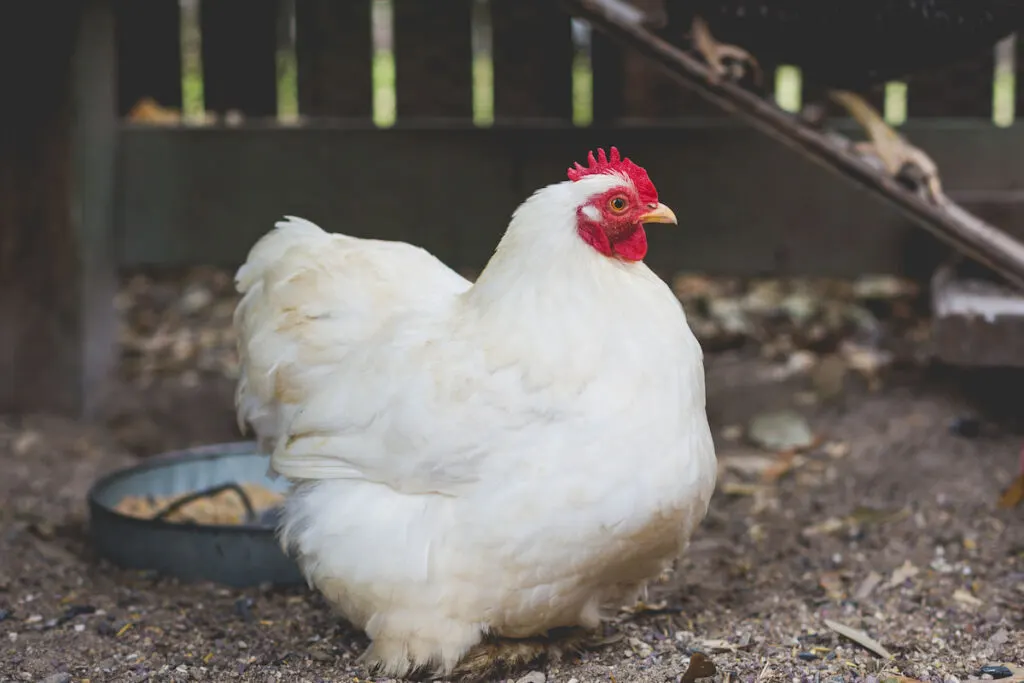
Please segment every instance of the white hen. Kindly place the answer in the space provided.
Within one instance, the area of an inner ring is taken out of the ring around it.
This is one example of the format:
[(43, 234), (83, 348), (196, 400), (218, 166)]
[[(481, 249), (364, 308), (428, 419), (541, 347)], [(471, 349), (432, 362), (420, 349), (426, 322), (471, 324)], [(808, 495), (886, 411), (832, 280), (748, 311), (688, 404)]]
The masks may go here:
[(715, 453), (706, 415), (702, 352), (673, 293), (642, 261), (647, 246), (643, 223), (676, 221), (643, 170), (613, 150), (569, 171), (570, 180), (543, 188), (519, 206), (487, 268), (473, 285), (424, 250), (410, 245), (327, 233), (308, 221), (290, 217), (257, 243), (236, 278), (243, 297), (235, 313), (243, 371), (237, 391), (238, 415), (273, 453), (272, 469), (296, 482), (285, 508), (281, 542), (295, 553), (311, 584), (373, 640), (365, 660), (393, 676), (430, 664), (447, 674), (487, 635), (522, 638), (566, 626), (597, 627), (600, 607), (621, 605), (678, 556), (706, 511), (716, 481)]

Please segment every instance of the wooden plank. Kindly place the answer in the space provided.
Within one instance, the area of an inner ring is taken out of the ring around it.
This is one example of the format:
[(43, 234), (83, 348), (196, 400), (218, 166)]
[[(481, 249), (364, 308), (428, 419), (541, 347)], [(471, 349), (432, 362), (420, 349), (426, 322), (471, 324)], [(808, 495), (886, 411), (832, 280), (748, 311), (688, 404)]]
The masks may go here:
[(6, 107), (0, 113), (0, 318), (0, 412), (44, 411), (86, 415), (94, 413), (115, 358), (114, 269), (112, 246), (113, 173), (116, 126), (115, 42), (113, 16), (109, 0), (79, 0), (56, 6), (49, 3), (13, 3), (5, 7), (0, 23), (0, 66), (5, 84), (21, 98), (17, 107)]
[[(332, 229), (388, 239), (423, 240), (423, 226), (444, 223), (446, 239), (429, 243), (432, 251), (455, 267), (478, 268), (486, 263), (514, 207), (540, 186), (565, 179), (564, 169), (592, 148), (613, 140), (623, 152), (648, 169), (666, 203), (680, 215), (680, 229), (651, 226), (649, 262), (655, 268), (744, 274), (773, 273), (852, 275), (868, 271), (901, 273), (921, 252), (922, 234), (887, 204), (829, 174), (784, 146), (743, 126), (722, 120), (688, 125), (575, 129), (567, 127), (392, 129), (328, 127), (300, 130), (166, 130), (127, 126), (122, 135), (124, 186), (119, 222), (126, 226), (120, 251), (123, 265), (213, 262), (236, 266), (254, 241), (283, 213), (306, 216)], [(1024, 198), (1003, 189), (1024, 186), (1024, 129), (937, 122), (907, 125), (906, 134), (936, 158), (951, 196), (1019, 236), (1024, 236)], [(935, 264), (919, 263), (916, 269), (928, 271)]]
[(541, 119), (567, 121), (572, 120), (572, 71), (573, 49), (569, 16), (550, 0), (491, 0), (495, 119), (496, 123)]
[(200, 27), (202, 39), (204, 98), (206, 109), (221, 114), (233, 109), (249, 117), (273, 117), (277, 115), (276, 65), (278, 0), (203, 0), (200, 4)]
[(373, 96), (372, 71), (371, 0), (350, 0), (344, 3), (333, 0), (295, 0), (296, 44), (299, 108), (301, 114), (308, 117), (334, 117), (371, 120), (372, 116)]
[(162, 106), (180, 109), (182, 102), (182, 59), (180, 30), (181, 12), (179, 0), (115, 0), (115, 23), (117, 35), (118, 111), (123, 116), (142, 98), (153, 98)]
[(977, 118), (991, 120), (992, 112), (995, 57), (994, 50), (989, 50), (976, 57), (958, 62), (943, 69), (913, 75), (908, 81), (907, 114), (909, 118), (938, 117)]
[(397, 102), (397, 117), (403, 123), (409, 118), (439, 117), (471, 120), (473, 112), (471, 17), (473, 0), (449, 0), (443, 4), (428, 4), (418, 0), (395, 0), (393, 7)]

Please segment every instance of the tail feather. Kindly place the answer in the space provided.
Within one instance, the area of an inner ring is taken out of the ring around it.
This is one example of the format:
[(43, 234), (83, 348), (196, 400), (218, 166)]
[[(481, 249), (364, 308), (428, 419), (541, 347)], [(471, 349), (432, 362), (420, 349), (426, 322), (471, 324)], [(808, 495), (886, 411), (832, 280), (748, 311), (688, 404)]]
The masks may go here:
[(236, 289), (242, 296), (233, 316), (241, 371), (235, 397), (238, 425), (245, 434), (247, 424), (254, 430), (262, 452), (273, 451), (286, 442), (289, 423), (295, 412), (329, 381), (333, 370), (343, 364), (351, 351), (368, 340), (399, 312), (426, 309), (469, 287), (469, 283), (423, 249), (405, 243), (365, 239), (327, 232), (308, 220), (288, 215), (252, 247), (246, 261), (236, 273)]

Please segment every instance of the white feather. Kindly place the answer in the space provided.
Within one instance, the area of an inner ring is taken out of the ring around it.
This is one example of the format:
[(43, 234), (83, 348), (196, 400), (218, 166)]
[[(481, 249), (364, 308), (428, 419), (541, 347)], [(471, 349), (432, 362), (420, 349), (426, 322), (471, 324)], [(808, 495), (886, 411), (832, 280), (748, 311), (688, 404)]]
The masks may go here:
[(581, 240), (575, 230), (576, 210), (588, 197), (628, 182), (623, 176), (601, 175), (545, 187), (519, 207), (487, 268), (472, 285), (421, 248), (327, 233), (308, 221), (290, 217), (255, 245), (237, 277), (242, 299), (236, 312), (242, 370), (237, 396), (238, 415), (273, 452), (272, 469), (297, 482), (287, 504), (280, 538), (298, 557), (311, 583), (374, 641), (367, 658), (393, 676), (432, 663), (447, 671), (488, 632), (519, 638), (568, 625), (596, 626), (600, 606), (626, 599), (680, 553), (706, 510), (715, 482), (714, 449), (706, 418), (702, 354), (676, 297), (645, 265), (605, 258)]

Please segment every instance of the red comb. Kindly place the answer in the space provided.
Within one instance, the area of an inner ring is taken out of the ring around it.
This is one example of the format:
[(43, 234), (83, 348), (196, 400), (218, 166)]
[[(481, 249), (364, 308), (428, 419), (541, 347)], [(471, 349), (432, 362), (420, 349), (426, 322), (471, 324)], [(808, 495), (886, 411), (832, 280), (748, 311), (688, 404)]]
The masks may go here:
[(658, 201), (657, 191), (650, 179), (645, 169), (637, 165), (627, 158), (621, 158), (618, 149), (613, 146), (610, 150), (610, 155), (606, 155), (604, 149), (598, 148), (596, 159), (593, 150), (588, 153), (588, 167), (583, 167), (577, 162), (567, 172), (568, 178), (572, 181), (576, 181), (584, 177), (597, 174), (619, 173), (628, 177), (634, 185), (641, 200), (646, 203)]

